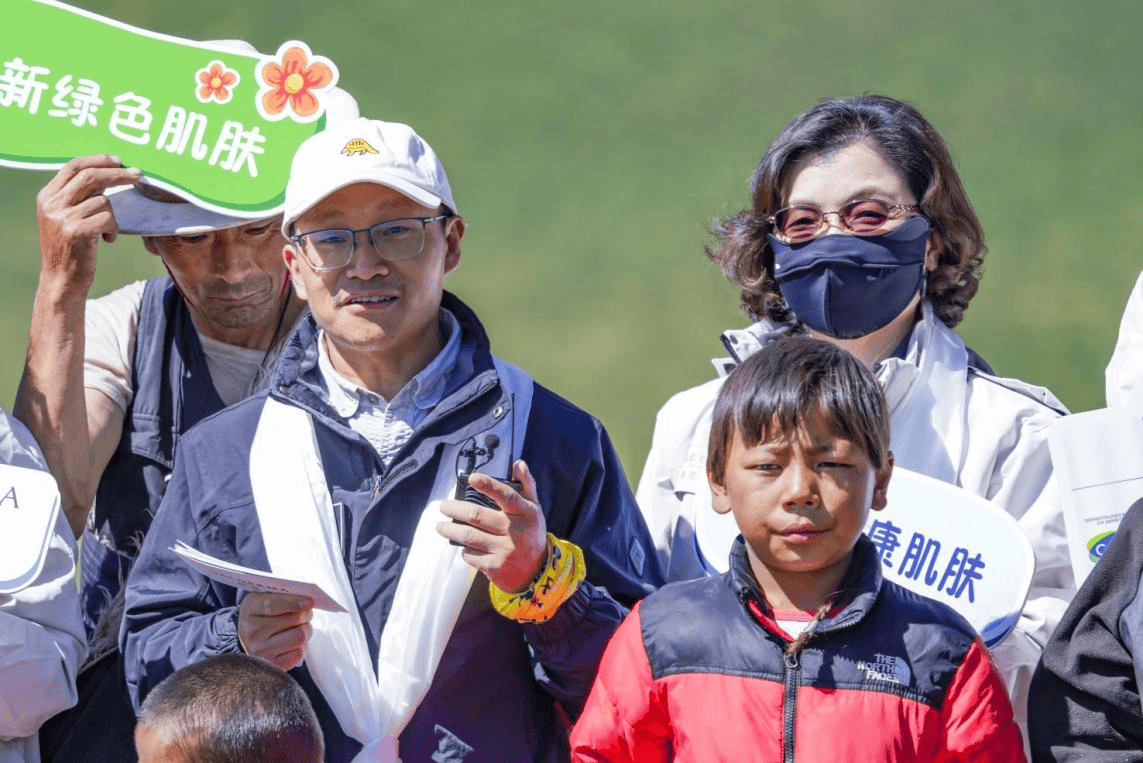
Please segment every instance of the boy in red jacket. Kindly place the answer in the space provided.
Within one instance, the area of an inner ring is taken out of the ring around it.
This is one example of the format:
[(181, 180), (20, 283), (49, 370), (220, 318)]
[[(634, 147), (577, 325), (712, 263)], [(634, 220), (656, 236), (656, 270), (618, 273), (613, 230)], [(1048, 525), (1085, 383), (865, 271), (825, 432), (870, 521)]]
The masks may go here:
[(725, 382), (714, 408), (707, 467), (717, 513), (732, 512), (741, 531), (725, 575), (668, 585), (639, 604), (610, 641), (584, 712), (571, 737), (576, 761), (712, 761), (731, 760), (1024, 761), (1022, 742), (1005, 689), (983, 644), (966, 621), (946, 606), (883, 580), (876, 549), (861, 533), (869, 511), (884, 508), (892, 464), (887, 413), (881, 389), (869, 371), (849, 353), (825, 342), (797, 335), (772, 342), (737, 368)]

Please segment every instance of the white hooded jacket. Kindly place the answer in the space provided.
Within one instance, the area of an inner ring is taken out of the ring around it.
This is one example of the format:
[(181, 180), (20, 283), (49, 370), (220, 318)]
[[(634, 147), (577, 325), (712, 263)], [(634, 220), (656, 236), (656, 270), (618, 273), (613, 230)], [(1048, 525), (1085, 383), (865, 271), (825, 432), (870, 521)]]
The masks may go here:
[(1105, 372), (1106, 407), (1131, 405), (1135, 394), (1135, 405), (1140, 402), (1137, 382), (1143, 377), (1143, 273), (1140, 273), (1127, 302), (1120, 324), (1116, 345)]
[[(1048, 390), (1011, 379), (998, 378), (970, 366), (970, 353), (958, 335), (937, 319), (926, 300), (921, 320), (914, 326), (904, 358), (889, 358), (873, 368), (884, 390), (890, 412), (891, 446), (897, 465), (949, 482), (998, 503), (1017, 521), (1032, 543), (1038, 563), (1018, 626), (991, 652), (1007, 683), (1020, 725), (1025, 728), (1027, 688), (1043, 647), (1076, 590), (1046, 438), (1047, 428), (1067, 410)], [(734, 523), (733, 515), (714, 513), (705, 467), (713, 407), (723, 377), (674, 395), (658, 413), (650, 452), (636, 495), (671, 581), (724, 572), (729, 560), (721, 539), (734, 535), (718, 523)], [(724, 342), (734, 357), (714, 361), (721, 377), (772, 337), (790, 329), (763, 321), (744, 329), (724, 333)]]
[[(27, 586), (11, 594), (0, 594), (0, 763), (38, 763), (40, 758), (37, 734), (41, 723), (77, 703), (76, 674), (86, 651), (86, 640), (80, 615), (79, 598), (75, 577), (75, 542), (62, 510), (58, 516), (40, 575)], [(0, 409), (0, 463), (42, 470), (48, 469), (38, 446), (25, 426)]]

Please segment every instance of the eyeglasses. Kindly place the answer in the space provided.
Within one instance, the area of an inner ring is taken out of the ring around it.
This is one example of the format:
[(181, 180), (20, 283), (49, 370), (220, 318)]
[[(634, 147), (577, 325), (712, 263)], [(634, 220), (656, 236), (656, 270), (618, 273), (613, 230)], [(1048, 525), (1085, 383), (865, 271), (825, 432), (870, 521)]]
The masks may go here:
[(836, 211), (826, 212), (814, 206), (805, 205), (782, 208), (766, 219), (774, 227), (776, 237), (786, 243), (801, 243), (818, 237), (826, 229), (826, 215), (836, 215), (843, 230), (858, 235), (872, 235), (880, 231), (890, 220), (899, 218), (908, 212), (919, 211), (919, 205), (888, 205), (881, 201), (872, 199), (858, 199), (849, 202)]
[(307, 232), (289, 236), (289, 240), (297, 245), (313, 271), (329, 271), (347, 266), (353, 257), (358, 233), (367, 233), (370, 242), (379, 256), (388, 260), (401, 260), (416, 257), (423, 249), (426, 224), (451, 218), (451, 212), (433, 216), (400, 218), (382, 221), (368, 228), (358, 229), (327, 229)]

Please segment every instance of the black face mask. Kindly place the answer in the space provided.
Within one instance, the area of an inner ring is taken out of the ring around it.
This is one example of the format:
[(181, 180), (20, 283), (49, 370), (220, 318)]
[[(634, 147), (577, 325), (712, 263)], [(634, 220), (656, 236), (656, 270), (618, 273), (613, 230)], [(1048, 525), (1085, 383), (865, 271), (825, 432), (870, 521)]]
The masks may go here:
[(826, 235), (802, 244), (784, 244), (771, 235), (769, 239), (774, 255), (775, 279), (788, 306), (798, 319), (811, 329), (836, 338), (849, 339), (866, 335), (887, 325), (903, 311), (924, 284), (924, 260), (930, 225), (926, 218), (916, 215), (891, 232), (876, 236)]

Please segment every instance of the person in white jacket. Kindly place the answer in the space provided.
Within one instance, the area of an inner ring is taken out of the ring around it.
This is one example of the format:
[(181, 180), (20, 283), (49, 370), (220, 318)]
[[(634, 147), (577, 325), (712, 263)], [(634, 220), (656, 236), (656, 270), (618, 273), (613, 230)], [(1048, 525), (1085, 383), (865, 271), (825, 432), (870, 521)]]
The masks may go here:
[(1138, 383), (1143, 376), (1143, 273), (1140, 273), (1127, 302), (1120, 324), (1116, 345), (1105, 372), (1106, 403), (1108, 408), (1134, 404), (1138, 407), (1143, 405), (1143, 399), (1140, 399), (1141, 387)]
[(673, 396), (660, 410), (637, 498), (672, 581), (725, 571), (735, 527), (712, 509), (705, 473), (711, 410), (724, 375), (777, 333), (804, 331), (842, 346), (869, 365), (883, 385), (891, 413), (892, 447), (898, 465), (952, 483), (999, 504), (1016, 519), (1033, 544), (1038, 566), (1017, 628), (992, 652), (1009, 688), (1021, 727), (1025, 727), (1027, 686), (1042, 649), (1075, 590), (1045, 432), (1066, 410), (1048, 390), (998, 376), (952, 331), (977, 289), (984, 248), (983, 233), (941, 137), (913, 106), (881, 95), (826, 101), (793, 119), (765, 153), (751, 178), (753, 207), (715, 225), (722, 246), (707, 254), (742, 291), (742, 306), (757, 323), (722, 336), (731, 357), (714, 361), (720, 378)]
[[(39, 574), (25, 586), (9, 593), (0, 593), (0, 763), (38, 763), (40, 759), (37, 733), (42, 722), (77, 703), (76, 674), (86, 651), (86, 641), (80, 613), (78, 589), (75, 578), (75, 542), (63, 511), (57, 511), (55, 516), (17, 525), (21, 528), (35, 526), (50, 533)], [(0, 464), (48, 471), (39, 447), (26, 427), (0, 408)], [(13, 537), (14, 528), (0, 521), (0, 534), (6, 535), (0, 547), (18, 548), (45, 540), (47, 533), (35, 532), (36, 537)], [(23, 510), (37, 510), (41, 506), (23, 502)]]

